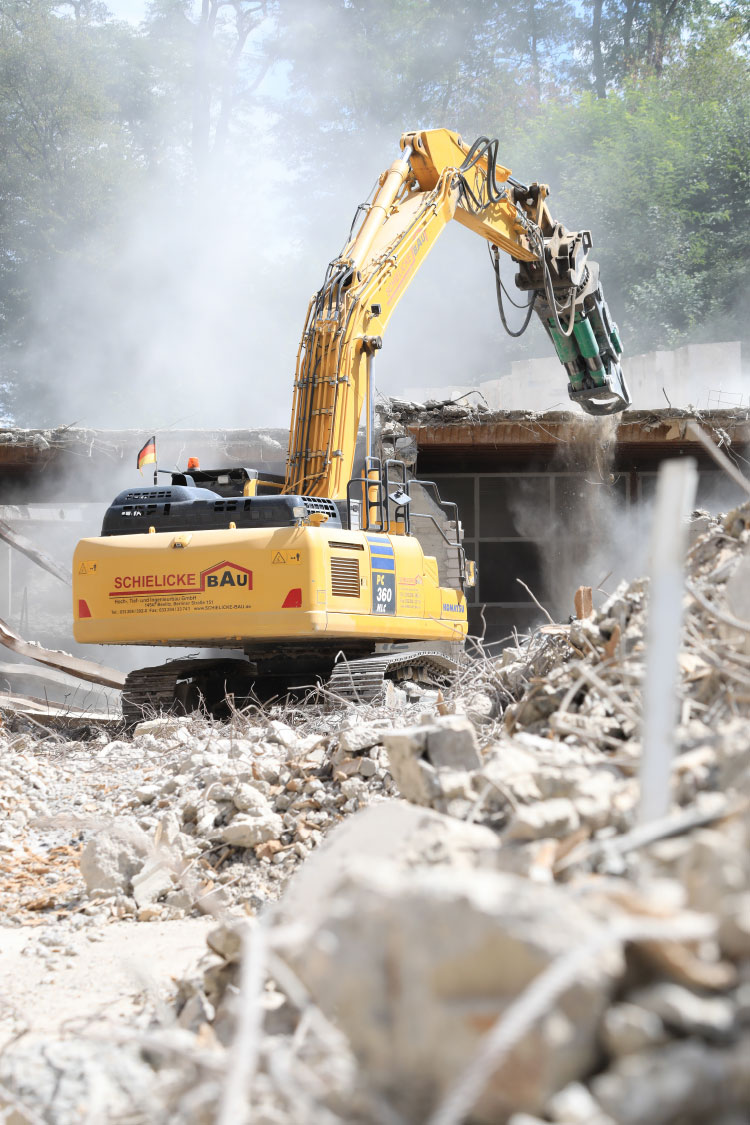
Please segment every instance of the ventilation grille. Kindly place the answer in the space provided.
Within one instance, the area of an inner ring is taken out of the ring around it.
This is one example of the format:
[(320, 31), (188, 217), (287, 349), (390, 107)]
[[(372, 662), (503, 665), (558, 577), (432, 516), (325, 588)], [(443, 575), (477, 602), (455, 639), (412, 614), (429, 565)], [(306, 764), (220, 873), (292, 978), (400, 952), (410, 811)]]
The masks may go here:
[(320, 512), (330, 517), (337, 518), (339, 513), (337, 508), (334, 502), (328, 498), (307, 495), (302, 498), (307, 514), (316, 513)]
[(340, 549), (364, 551), (364, 547), (363, 543), (335, 541), (328, 541), (329, 547), (333, 549)]
[(128, 493), (123, 501), (126, 503), (131, 503), (140, 501), (171, 500), (172, 496), (172, 490), (168, 489), (158, 490), (150, 489), (147, 491), (133, 491)]
[(333, 595), (343, 597), (360, 597), (359, 561), (357, 558), (349, 558), (331, 557), (331, 582)]

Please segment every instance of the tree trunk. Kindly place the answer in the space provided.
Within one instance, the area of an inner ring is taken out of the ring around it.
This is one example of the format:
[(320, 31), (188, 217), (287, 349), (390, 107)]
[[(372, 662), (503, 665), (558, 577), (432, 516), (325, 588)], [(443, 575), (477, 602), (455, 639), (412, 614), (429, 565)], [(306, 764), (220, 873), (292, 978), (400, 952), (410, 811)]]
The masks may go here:
[(632, 65), (632, 31), (633, 25), (638, 9), (640, 0), (626, 0), (626, 4), (623, 25), (623, 53), (626, 70)]
[(656, 75), (661, 75), (663, 68), (664, 58), (669, 30), (682, 0), (669, 0), (669, 3), (656, 5), (654, 10), (655, 22), (653, 26), (653, 34), (650, 45), (651, 50), (650, 63)]
[(208, 158), (210, 130), (210, 94), (208, 74), (208, 55), (213, 25), (216, 19), (211, 19), (212, 0), (202, 0), (200, 17), (196, 30), (193, 96), (192, 151), (195, 170), (200, 174), (205, 170)]
[(530, 0), (529, 5), (529, 43), (533, 85), (535, 90), (536, 102), (539, 103), (541, 99), (541, 82), (538, 43), (539, 43), (536, 6), (536, 0)]
[(604, 69), (604, 62), (601, 31), (602, 19), (603, 0), (594, 0), (591, 33), (591, 38), (593, 54), (593, 63), (595, 90), (597, 98), (606, 99), (606, 85)]

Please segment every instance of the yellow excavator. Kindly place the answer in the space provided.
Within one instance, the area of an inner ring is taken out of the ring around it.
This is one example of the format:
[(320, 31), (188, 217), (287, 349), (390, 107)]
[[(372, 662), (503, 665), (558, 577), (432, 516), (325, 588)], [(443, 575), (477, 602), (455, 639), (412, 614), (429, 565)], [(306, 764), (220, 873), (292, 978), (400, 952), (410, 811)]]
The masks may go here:
[[(80, 541), (74, 557), (74, 635), (80, 643), (218, 648), (223, 653), (174, 661), (130, 673), (123, 696), (125, 718), (133, 722), (148, 708), (219, 706), (229, 696), (239, 700), (329, 676), (330, 691), (351, 698), (373, 698), (386, 677), (433, 681), (454, 668), (467, 631), (465, 587), (473, 583), (473, 564), (465, 558), (456, 506), (442, 502), (434, 483), (411, 479), (402, 461), (378, 457), (374, 429), (373, 359), (391, 315), (446, 224), (454, 218), (488, 242), (501, 316), (506, 327), (498, 251), (509, 254), (517, 266), (516, 287), (528, 294), (524, 324), (537, 312), (567, 372), (570, 398), (591, 415), (623, 411), (630, 401), (620, 366), (621, 342), (603, 297), (588, 231), (571, 232), (549, 215), (546, 185), (521, 183), (498, 163), (498, 141), (482, 137), (468, 146), (456, 132), (440, 129), (403, 134), (400, 156), (382, 176), (370, 202), (357, 210), (348, 242), (327, 269), (323, 284), (310, 302), (297, 359), (286, 477), (271, 477), (247, 468), (175, 471), (170, 484), (131, 488), (119, 493), (105, 515), (101, 536)], [(418, 535), (418, 521), (430, 521), (453, 564), (451, 583), (440, 577), (437, 559), (424, 553)], [(367, 447), (361, 472), (355, 473), (355, 445), (364, 411)], [(427, 511), (417, 512), (416, 494), (433, 496)]]

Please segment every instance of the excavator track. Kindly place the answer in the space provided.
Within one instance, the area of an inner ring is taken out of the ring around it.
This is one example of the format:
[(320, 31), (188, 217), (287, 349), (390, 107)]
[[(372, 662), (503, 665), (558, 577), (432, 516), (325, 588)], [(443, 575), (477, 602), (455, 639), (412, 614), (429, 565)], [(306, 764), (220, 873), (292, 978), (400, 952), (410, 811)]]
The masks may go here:
[[(247, 695), (253, 691), (257, 665), (244, 660), (192, 659), (188, 658), (136, 670), (128, 674), (122, 693), (123, 719), (129, 728), (154, 715), (173, 712), (187, 713), (202, 708), (209, 711), (226, 702), (225, 684), (231, 683), (235, 690), (239, 682)], [(326, 687), (333, 697), (353, 702), (371, 702), (383, 691), (386, 679), (412, 680), (422, 685), (443, 686), (461, 666), (458, 661), (434, 650), (414, 650), (339, 660), (334, 666)], [(291, 662), (287, 660), (287, 670), (291, 673)]]
[(384, 688), (386, 679), (412, 679), (419, 683), (435, 687), (444, 685), (461, 666), (458, 662), (436, 651), (417, 650), (409, 652), (383, 654), (356, 660), (340, 660), (335, 666), (327, 685), (329, 692), (338, 698), (357, 703), (374, 701)]
[(161, 668), (142, 668), (128, 674), (122, 694), (122, 705), (123, 719), (129, 727), (138, 723), (151, 712), (158, 714), (173, 708), (177, 676), (166, 665)]
[(153, 715), (180, 710), (184, 712), (195, 709), (199, 706), (200, 700), (197, 692), (194, 700), (195, 706), (190, 707), (186, 694), (179, 692), (183, 682), (192, 682), (195, 678), (209, 674), (217, 679), (222, 673), (229, 675), (245, 669), (245, 661), (218, 661), (214, 659), (182, 659), (155, 666), (138, 669), (128, 674), (122, 693), (122, 708), (124, 722), (130, 727)]

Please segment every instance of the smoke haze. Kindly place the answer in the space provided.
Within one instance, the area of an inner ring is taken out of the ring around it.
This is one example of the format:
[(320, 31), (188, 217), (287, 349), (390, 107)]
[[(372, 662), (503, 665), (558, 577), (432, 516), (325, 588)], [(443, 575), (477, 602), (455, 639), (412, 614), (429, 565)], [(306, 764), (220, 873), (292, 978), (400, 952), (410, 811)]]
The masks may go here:
[[(626, 355), (693, 340), (739, 338), (746, 330), (741, 295), (746, 294), (747, 256), (730, 229), (693, 230), (690, 225), (732, 214), (738, 227), (743, 166), (726, 177), (715, 175), (745, 122), (747, 70), (734, 43), (676, 25), (661, 47), (665, 73), (643, 82), (633, 103), (613, 40), (609, 98), (581, 99), (592, 83), (585, 18), (564, 4), (555, 11), (493, 3), (463, 6), (437, 0), (414, 6), (363, 0), (291, 0), (206, 6), (218, 22), (207, 31), (198, 4), (176, 0), (113, 0), (119, 26), (90, 0), (82, 0), (82, 27), (65, 8), (45, 8), (42, 0), (9, 0), (23, 12), (26, 43), (0, 40), (11, 94), (37, 58), (48, 66), (36, 73), (42, 124), (57, 128), (60, 159), (37, 175), (57, 177), (52, 194), (35, 187), (10, 236), (39, 225), (42, 252), (28, 276), (30, 307), (19, 315), (10, 299), (6, 364), (17, 373), (12, 415), (19, 423), (157, 428), (172, 424), (285, 425), (289, 416), (295, 358), (307, 303), (344, 239), (355, 207), (396, 154), (403, 129), (448, 126), (470, 139), (480, 133), (501, 137), (499, 159), (525, 182), (538, 179), (552, 184), (552, 212), (569, 226), (591, 228), (607, 297), (624, 333)], [(511, 359), (548, 356), (550, 344), (536, 323), (519, 343), (508, 341), (498, 323), (493, 284), (483, 241), (452, 224), (442, 238), (396, 312), (377, 365), (377, 385), (386, 394), (411, 386), (475, 382), (505, 374)], [(23, 158), (5, 190), (14, 206), (29, 195)], [(9, 152), (26, 154), (33, 137), (15, 124), (6, 138)], [(629, 50), (650, 43), (646, 4)], [(12, 288), (19, 255), (11, 240), (5, 264)], [(705, 179), (711, 200), (688, 190)], [(55, 109), (72, 84), (76, 99)], [(716, 90), (725, 111), (711, 117)], [(46, 240), (47, 226), (68, 234)]]
[[(322, 280), (326, 263), (340, 249), (356, 204), (365, 195), (372, 170), (379, 171), (396, 155), (398, 137), (388, 151), (373, 156), (373, 167), (360, 177), (350, 173), (322, 201), (303, 191), (289, 203), (279, 162), (271, 157), (258, 163), (253, 190), (229, 190), (225, 184), (176, 205), (171, 182), (153, 183), (150, 193), (130, 202), (105, 245), (92, 246), (86, 259), (62, 260), (42, 282), (33, 306), (31, 341), (22, 360), (17, 420), (30, 427), (78, 424), (93, 428), (244, 427), (288, 424), (296, 353), (308, 300)], [(405, 383), (454, 382), (490, 376), (503, 369), (505, 348), (485, 246), (462, 228), (449, 226), (395, 313), (375, 371), (379, 390), (388, 395), (402, 392)]]

